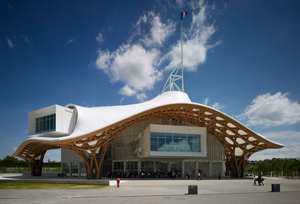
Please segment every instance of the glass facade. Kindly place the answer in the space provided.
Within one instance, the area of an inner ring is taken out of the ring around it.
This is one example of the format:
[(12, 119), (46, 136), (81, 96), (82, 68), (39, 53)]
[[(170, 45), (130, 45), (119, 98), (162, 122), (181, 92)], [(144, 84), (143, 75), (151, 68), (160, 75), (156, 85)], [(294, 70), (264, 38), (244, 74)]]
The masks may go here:
[(153, 172), (154, 164), (154, 162), (152, 161), (141, 161), (141, 171), (146, 172)]
[(124, 172), (124, 162), (114, 162), (114, 171), (117, 172)]
[(138, 162), (136, 161), (129, 161), (131, 162), (126, 162), (126, 171), (129, 172), (138, 172)]
[(82, 177), (86, 176), (86, 170), (85, 163), (84, 162), (80, 162), (80, 176)]
[(56, 118), (56, 114), (51, 114), (53, 115), (43, 116), (45, 117), (36, 118), (36, 133), (50, 130), (55, 130), (56, 126), (55, 124)]
[(64, 176), (69, 176), (69, 163), (63, 163), (63, 171), (62, 171)]
[(168, 162), (156, 161), (156, 172), (167, 172), (168, 170)]
[(78, 163), (77, 162), (75, 163), (71, 163), (71, 173), (72, 175), (70, 176), (74, 177), (78, 177)]
[(171, 172), (176, 172), (181, 174), (181, 169), (182, 163), (180, 162), (170, 162), (170, 168)]
[(151, 132), (150, 135), (151, 151), (155, 151), (176, 152), (201, 152), (201, 135), (191, 134), (168, 133), (163, 133)]

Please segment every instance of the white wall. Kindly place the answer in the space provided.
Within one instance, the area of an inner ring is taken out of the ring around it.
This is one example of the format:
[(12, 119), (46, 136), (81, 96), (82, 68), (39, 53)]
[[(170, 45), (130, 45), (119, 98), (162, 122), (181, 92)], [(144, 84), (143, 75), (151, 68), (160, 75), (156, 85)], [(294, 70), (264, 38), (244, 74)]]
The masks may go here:
[(84, 162), (84, 161), (79, 155), (72, 151), (64, 148), (61, 148), (61, 161), (62, 163), (77, 162)]
[[(29, 136), (38, 137), (45, 137), (43, 136), (52, 137), (57, 137), (70, 135), (74, 129), (76, 124), (76, 109), (72, 109), (65, 107), (57, 105), (54, 105), (34, 111), (28, 113), (28, 134)], [(49, 115), (53, 115), (51, 114), (56, 114), (56, 128), (55, 130), (36, 133), (36, 118), (38, 118)]]

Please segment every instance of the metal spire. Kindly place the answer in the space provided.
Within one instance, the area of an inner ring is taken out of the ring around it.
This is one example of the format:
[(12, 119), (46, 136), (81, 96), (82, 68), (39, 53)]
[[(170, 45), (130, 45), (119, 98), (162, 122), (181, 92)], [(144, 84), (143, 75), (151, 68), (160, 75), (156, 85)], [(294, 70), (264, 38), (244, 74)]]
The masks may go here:
[[(162, 93), (168, 91), (173, 91), (175, 90), (184, 92), (184, 87), (183, 70), (183, 42), (182, 25), (182, 21), (184, 16), (182, 16), (187, 14), (187, 12), (184, 12), (184, 15), (181, 9), (181, 60), (179, 64), (177, 66), (170, 74), (166, 82), (162, 91)], [(180, 88), (176, 83), (177, 80), (181, 80), (180, 79), (182, 80), (181, 90)], [(178, 73), (180, 69), (181, 67), (181, 75)]]

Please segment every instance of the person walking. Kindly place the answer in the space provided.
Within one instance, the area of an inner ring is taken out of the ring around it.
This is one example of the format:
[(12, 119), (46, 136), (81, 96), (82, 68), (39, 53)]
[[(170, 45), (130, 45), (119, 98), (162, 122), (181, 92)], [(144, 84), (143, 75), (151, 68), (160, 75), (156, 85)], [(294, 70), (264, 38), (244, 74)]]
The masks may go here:
[(119, 188), (120, 182), (120, 178), (117, 178), (117, 188)]
[(198, 180), (201, 180), (201, 174), (202, 173), (198, 172)]
[(255, 185), (256, 187), (256, 178), (254, 174), (253, 181), (254, 181), (253, 186)]
[(263, 184), (264, 179), (261, 175), (261, 182), (263, 185), (264, 187), (264, 182)]

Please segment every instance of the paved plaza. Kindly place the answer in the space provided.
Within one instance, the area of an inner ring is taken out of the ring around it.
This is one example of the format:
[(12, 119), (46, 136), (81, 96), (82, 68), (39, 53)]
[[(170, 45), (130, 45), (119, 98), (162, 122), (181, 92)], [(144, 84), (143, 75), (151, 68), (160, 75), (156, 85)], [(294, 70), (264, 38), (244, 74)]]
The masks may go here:
[[(265, 186), (253, 186), (253, 179), (228, 179), (219, 180), (215, 179), (205, 179), (200, 181), (196, 180), (161, 180), (157, 179), (153, 180), (137, 180), (121, 179), (120, 188), (117, 188), (115, 180), (111, 180), (111, 186), (101, 189), (79, 189), (73, 190), (69, 189), (63, 190), (33, 190), (29, 189), (21, 190), (7, 190), (9, 189), (0, 190), (0, 203), (86, 203), (119, 203), (123, 204), (130, 203), (203, 203), (300, 203), (300, 180), (267, 178), (264, 180)], [(198, 195), (188, 195), (188, 185), (198, 185)], [(271, 192), (271, 184), (280, 184), (281, 192)]]

